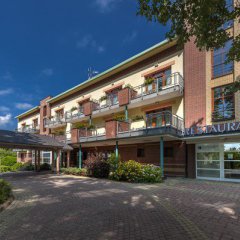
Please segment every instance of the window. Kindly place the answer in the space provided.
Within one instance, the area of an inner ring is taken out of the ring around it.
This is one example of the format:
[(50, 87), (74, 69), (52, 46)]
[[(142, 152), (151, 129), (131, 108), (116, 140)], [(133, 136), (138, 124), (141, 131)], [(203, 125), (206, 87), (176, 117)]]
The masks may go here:
[[(233, 4), (233, 0), (226, 0), (226, 7), (230, 13), (231, 12), (234, 10)], [(226, 30), (227, 29), (232, 27), (233, 25), (233, 20), (228, 20), (230, 21), (226, 21), (222, 26), (222, 29)]]
[(232, 39), (228, 40), (223, 48), (215, 49), (214, 48), (213, 55), (213, 59), (212, 72), (213, 78), (219, 77), (224, 75), (232, 73), (233, 69), (233, 62), (226, 63), (227, 57), (228, 52), (232, 45)]
[(38, 119), (34, 119), (33, 122), (33, 126), (35, 129), (38, 125)]
[(233, 93), (229, 91), (229, 87), (228, 86), (224, 86), (222, 87), (218, 87), (213, 89), (213, 107), (212, 120), (214, 121), (229, 120), (234, 118), (235, 117), (234, 102), (234, 95)]
[(64, 109), (62, 109), (55, 111), (56, 115), (56, 116), (58, 119), (62, 119), (64, 116)]
[(169, 157), (169, 158), (174, 156), (174, 152), (173, 147), (165, 147), (164, 150), (164, 155), (165, 157)]
[(162, 88), (163, 87), (168, 86), (175, 83), (172, 83), (171, 72), (171, 68), (168, 68), (158, 73), (153, 76), (158, 82), (158, 86), (160, 91)]
[(40, 162), (45, 163), (51, 164), (51, 152), (42, 152), (42, 160), (41, 158), (42, 161)]
[(137, 157), (145, 157), (145, 152), (143, 148), (138, 148), (137, 151)]

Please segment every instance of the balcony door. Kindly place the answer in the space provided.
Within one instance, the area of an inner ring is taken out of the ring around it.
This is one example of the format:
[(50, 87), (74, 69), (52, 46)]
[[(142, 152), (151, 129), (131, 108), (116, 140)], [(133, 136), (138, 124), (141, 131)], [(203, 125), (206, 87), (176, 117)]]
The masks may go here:
[(107, 93), (108, 101), (108, 103), (111, 107), (111, 105), (115, 105), (118, 104), (118, 93), (120, 89), (121, 88), (116, 88), (118, 89), (115, 89)]
[(147, 127), (152, 128), (157, 127), (161, 127), (166, 126), (171, 124), (171, 116), (172, 108), (170, 107), (166, 107), (168, 108), (163, 108), (156, 110), (152, 110), (154, 111), (147, 112), (146, 116), (147, 122)]
[(169, 69), (165, 69), (165, 70), (158, 73), (154, 75), (154, 78), (157, 80), (158, 84), (158, 90), (160, 90), (164, 87), (165, 87), (169, 85), (171, 85), (171, 68), (167, 68)]

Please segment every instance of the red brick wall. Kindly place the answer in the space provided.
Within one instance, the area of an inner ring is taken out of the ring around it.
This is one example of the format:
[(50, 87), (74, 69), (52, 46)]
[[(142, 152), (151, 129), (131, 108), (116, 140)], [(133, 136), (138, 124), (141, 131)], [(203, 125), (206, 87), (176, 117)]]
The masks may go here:
[(116, 137), (117, 127), (117, 121), (106, 121), (105, 125), (106, 129), (106, 138), (114, 138)]
[(45, 118), (49, 118), (51, 115), (51, 110), (50, 106), (47, 102), (47, 100), (51, 99), (50, 95), (49, 97), (46, 98), (41, 101), (40, 102), (40, 134), (45, 135), (49, 135), (50, 133), (50, 129), (45, 129), (44, 126), (44, 106), (46, 106), (46, 112), (47, 110), (46, 114), (47, 113), (45, 117)]
[(187, 147), (187, 154), (188, 170), (188, 177), (191, 178), (196, 178), (196, 168), (195, 151), (195, 144), (188, 144)]
[(206, 122), (206, 54), (203, 50), (202, 52), (198, 51), (194, 43), (194, 39), (184, 45), (184, 84), (185, 90), (184, 88), (185, 93), (184, 97), (185, 103), (185, 127), (189, 127), (193, 125), (199, 125), (197, 124), (204, 125)]
[(123, 89), (118, 92), (118, 97), (119, 105), (122, 106), (129, 104), (130, 95), (130, 91), (132, 91), (128, 88), (124, 88), (126, 89)]
[(93, 102), (89, 101), (83, 104), (83, 112), (85, 116), (91, 115), (92, 113), (92, 103)]
[(71, 132), (71, 142), (74, 143), (78, 143), (79, 141), (79, 129), (72, 129)]

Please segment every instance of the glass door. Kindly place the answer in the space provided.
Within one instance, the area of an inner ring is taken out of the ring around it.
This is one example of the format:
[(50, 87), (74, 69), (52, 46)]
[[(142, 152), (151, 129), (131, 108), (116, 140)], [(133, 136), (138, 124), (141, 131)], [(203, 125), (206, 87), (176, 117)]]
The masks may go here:
[(240, 180), (240, 143), (232, 143), (227, 144), (224, 144), (224, 178), (230, 180), (231, 178), (231, 180), (235, 179), (236, 180)]

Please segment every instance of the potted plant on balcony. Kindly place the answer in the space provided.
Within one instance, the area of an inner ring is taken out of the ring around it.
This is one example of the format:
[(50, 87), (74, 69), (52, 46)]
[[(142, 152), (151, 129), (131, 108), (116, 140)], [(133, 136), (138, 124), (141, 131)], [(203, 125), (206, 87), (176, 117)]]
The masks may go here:
[(131, 118), (132, 122), (140, 121), (144, 119), (144, 117), (139, 115), (135, 115), (137, 116), (134, 116)]
[(156, 88), (155, 84), (154, 80), (155, 82), (155, 78), (151, 77), (149, 77), (145, 79), (144, 83), (146, 92), (149, 93), (153, 92), (155, 89)]
[(74, 107), (72, 107), (70, 111), (73, 112), (77, 110), (78, 109), (75, 105)]
[(107, 95), (105, 95), (99, 98), (100, 105), (101, 104), (102, 105), (106, 105), (107, 103), (107, 99), (108, 99)]
[(113, 120), (118, 121), (124, 121), (125, 119), (125, 115), (123, 114), (116, 114), (115, 116), (114, 114)]

